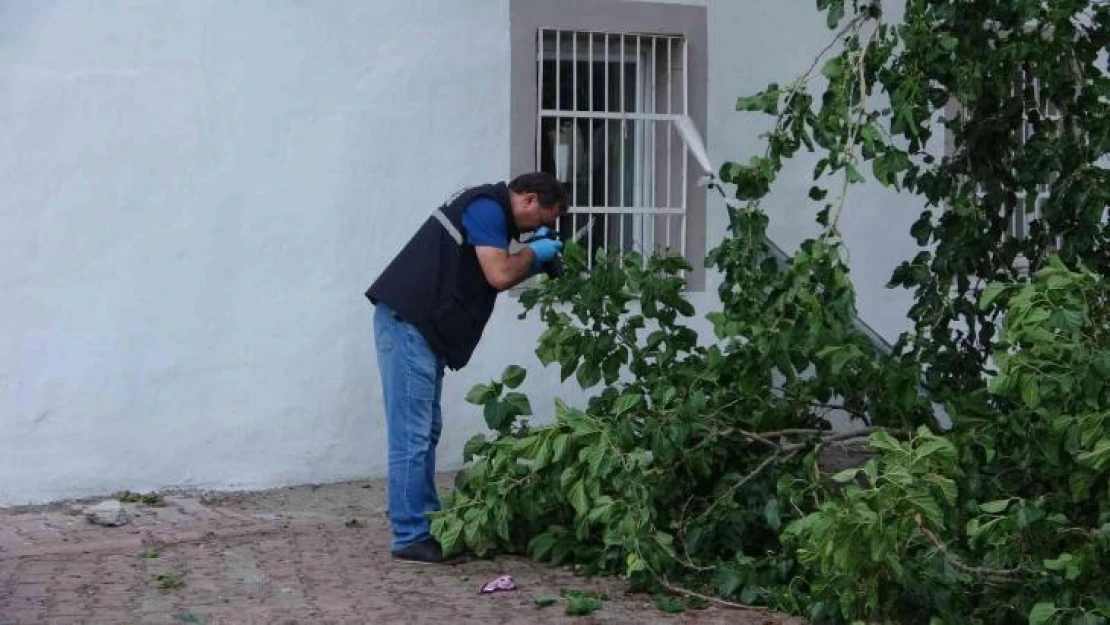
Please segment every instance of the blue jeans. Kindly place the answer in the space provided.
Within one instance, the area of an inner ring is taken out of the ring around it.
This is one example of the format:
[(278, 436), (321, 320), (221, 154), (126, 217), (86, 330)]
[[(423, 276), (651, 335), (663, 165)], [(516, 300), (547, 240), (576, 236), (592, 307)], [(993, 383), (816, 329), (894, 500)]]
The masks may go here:
[(426, 516), (427, 512), (439, 510), (440, 505), (434, 481), (436, 448), (443, 426), (440, 401), (445, 362), (435, 354), (415, 327), (396, 316), (392, 310), (379, 302), (374, 313), (374, 333), (384, 398), (388, 436), (388, 504), (392, 533), (391, 550), (395, 551), (430, 537), (430, 522)]

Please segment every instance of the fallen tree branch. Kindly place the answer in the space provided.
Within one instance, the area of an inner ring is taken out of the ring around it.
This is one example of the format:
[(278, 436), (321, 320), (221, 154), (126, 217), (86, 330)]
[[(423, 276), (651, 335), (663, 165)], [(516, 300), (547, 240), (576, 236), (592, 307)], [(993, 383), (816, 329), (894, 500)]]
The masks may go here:
[(779, 444), (767, 438), (763, 435), (750, 432), (744, 430), (740, 430), (739, 433), (744, 437), (750, 440), (760, 442), (773, 448), (777, 449), (781, 448)]
[[(898, 434), (903, 433), (880, 427), (869, 427), (849, 432), (831, 434), (826, 430), (806, 430), (802, 429), (792, 430), (783, 430), (772, 432), (765, 432), (758, 435), (742, 432), (746, 436), (754, 437), (758, 436), (765, 440), (774, 437), (796, 435), (822, 435), (815, 449), (820, 449), (823, 445), (854, 439), (865, 438), (878, 431), (885, 431), (892, 434)], [(777, 444), (781, 450), (788, 451), (802, 449), (806, 445), (795, 443)]]
[(766, 458), (751, 472), (737, 481), (736, 483), (729, 487), (727, 491), (713, 501), (707, 509), (697, 517), (696, 521), (701, 521), (711, 513), (719, 503), (727, 499), (734, 497), (737, 490), (744, 485), (756, 477), (768, 466), (777, 460), (786, 461), (794, 457), (798, 452), (798, 450), (791, 450), (784, 454), (778, 453), (770, 455)]
[(664, 588), (674, 594), (690, 597), (697, 598), (716, 605), (732, 609), (753, 611), (763, 613), (771, 612), (768, 608), (729, 601), (682, 588), (672, 584), (664, 579), (660, 579), (659, 582)]
[(880, 427), (874, 428), (866, 428), (861, 430), (834, 435), (823, 438), (819, 444), (814, 448), (818, 452), (823, 446), (849, 440), (865, 438), (878, 431), (883, 431), (895, 436), (904, 435), (908, 433), (901, 430), (892, 430)]
[(809, 404), (811, 408), (831, 410), (837, 410), (845, 412), (861, 420), (867, 421), (869, 416), (865, 413), (842, 404), (841, 405), (814, 402)]
[(923, 525), (920, 515), (915, 515), (914, 520), (918, 528), (941, 553), (949, 564), (955, 568), (967, 574), (994, 579), (996, 581), (1014, 582), (1019, 580), (1024, 569), (1020, 566), (1009, 569), (996, 569), (985, 567), (967, 565), (951, 552), (949, 547), (934, 533)]
[(828, 430), (812, 429), (787, 429), (763, 432), (754, 432), (746, 430), (734, 430), (730, 428), (724, 428), (716, 433), (722, 435), (737, 434), (751, 441), (757, 442), (782, 451), (791, 451), (801, 449), (807, 445), (796, 443), (783, 443), (777, 442), (773, 439), (791, 436), (819, 436), (820, 440), (816, 446), (817, 450), (824, 445), (853, 439), (864, 438), (876, 432), (884, 431), (896, 436), (907, 434), (901, 430), (892, 430), (882, 427), (869, 427), (850, 432), (838, 433), (832, 433)]
[(684, 504), (679, 518), (678, 537), (682, 545), (684, 558), (677, 561), (689, 568), (701, 572), (710, 572), (716, 569), (712, 566), (702, 566), (694, 563), (687, 546), (685, 538), (685, 532), (686, 524), (685, 520), (688, 507), (691, 501), (694, 499), (695, 495), (691, 495)]

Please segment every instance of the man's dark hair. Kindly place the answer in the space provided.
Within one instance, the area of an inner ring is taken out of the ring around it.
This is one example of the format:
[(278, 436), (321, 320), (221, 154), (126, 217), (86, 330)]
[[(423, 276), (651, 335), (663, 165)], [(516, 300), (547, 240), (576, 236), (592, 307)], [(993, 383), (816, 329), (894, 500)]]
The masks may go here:
[(520, 175), (515, 178), (508, 184), (508, 188), (515, 193), (535, 193), (541, 206), (547, 208), (558, 206), (561, 213), (565, 213), (569, 210), (567, 189), (565, 184), (559, 181), (549, 173), (541, 172), (533, 172)]

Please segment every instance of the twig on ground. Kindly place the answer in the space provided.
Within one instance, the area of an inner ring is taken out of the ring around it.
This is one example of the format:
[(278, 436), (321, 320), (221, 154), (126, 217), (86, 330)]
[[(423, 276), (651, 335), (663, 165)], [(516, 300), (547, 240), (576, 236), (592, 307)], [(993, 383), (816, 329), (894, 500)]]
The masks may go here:
[(697, 598), (708, 602), (714, 604), (732, 609), (754, 611), (764, 613), (770, 612), (766, 607), (755, 606), (724, 600), (719, 598), (689, 590), (676, 586), (663, 579), (660, 579), (660, 584), (669, 591), (675, 594)]

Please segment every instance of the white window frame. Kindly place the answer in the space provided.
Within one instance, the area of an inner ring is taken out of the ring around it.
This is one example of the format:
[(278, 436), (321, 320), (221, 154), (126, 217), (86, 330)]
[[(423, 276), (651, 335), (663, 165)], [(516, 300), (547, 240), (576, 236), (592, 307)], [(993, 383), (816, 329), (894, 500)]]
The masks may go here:
[[(569, 185), (572, 209), (560, 227), (568, 236), (585, 229), (582, 245), (592, 254), (596, 249), (617, 247), (621, 252), (636, 252), (645, 256), (658, 252), (685, 254), (689, 157), (674, 129), (674, 120), (687, 114), (689, 103), (688, 41), (680, 35), (541, 28), (537, 32), (537, 107), (535, 168), (540, 169), (550, 162), (557, 177)], [(595, 93), (598, 78), (605, 93)], [(564, 140), (563, 128), (570, 128), (569, 141)], [(570, 72), (569, 95), (564, 89)], [(594, 172), (600, 167), (600, 180), (595, 180)], [(584, 167), (586, 181), (580, 181)], [(586, 106), (579, 106), (583, 95)]]
[[(706, 132), (708, 77), (708, 10), (706, 6), (633, 0), (509, 0), (511, 32), (511, 130), (510, 175), (541, 169), (538, 158), (542, 151), (541, 96), (539, 81), (541, 31), (576, 31), (580, 33), (607, 33), (632, 37), (671, 36), (684, 42), (682, 76), (686, 82), (684, 106), (687, 119), (702, 134)], [(669, 202), (649, 201), (626, 202), (629, 209), (652, 208), (681, 209), (683, 220), (673, 219), (673, 231), (661, 225), (651, 232), (653, 215), (625, 225), (626, 231), (637, 230), (640, 249), (658, 241), (665, 247), (667, 234), (671, 233), (671, 250), (681, 251), (693, 268), (685, 274), (687, 292), (704, 292), (706, 281), (705, 255), (707, 247), (706, 213), (708, 196), (705, 189), (693, 183), (702, 172), (693, 159), (680, 149), (683, 144), (673, 121), (657, 119), (650, 122), (628, 122), (656, 126), (656, 148), (666, 149), (666, 133), (671, 132), (671, 147), (682, 157), (673, 159), (674, 170), (688, 180), (683, 190), (680, 183), (672, 182), (673, 201)], [(588, 223), (587, 213), (603, 208), (600, 201), (586, 201), (586, 194), (575, 202), (561, 230), (568, 237)], [(619, 222), (611, 212), (610, 229), (618, 233), (614, 238), (619, 240)], [(593, 246), (597, 246), (606, 235), (603, 231), (595, 232)], [(588, 250), (591, 244), (588, 229), (580, 242)], [(650, 189), (652, 172), (647, 177), (635, 180)], [(655, 182), (666, 188), (666, 178), (654, 173)], [(652, 114), (662, 116), (668, 113), (660, 106)], [(571, 64), (581, 71), (592, 66), (584, 64)], [(588, 47), (587, 39), (580, 35), (580, 41)], [(671, 114), (676, 117), (679, 109), (675, 106)], [(638, 152), (641, 159), (652, 154)], [(563, 53), (570, 54), (573, 50), (568, 46)], [(583, 134), (590, 124), (582, 124)], [(660, 43), (657, 56), (664, 51)], [(547, 169), (553, 169), (549, 158)], [(594, 147), (603, 145), (599, 139)]]

